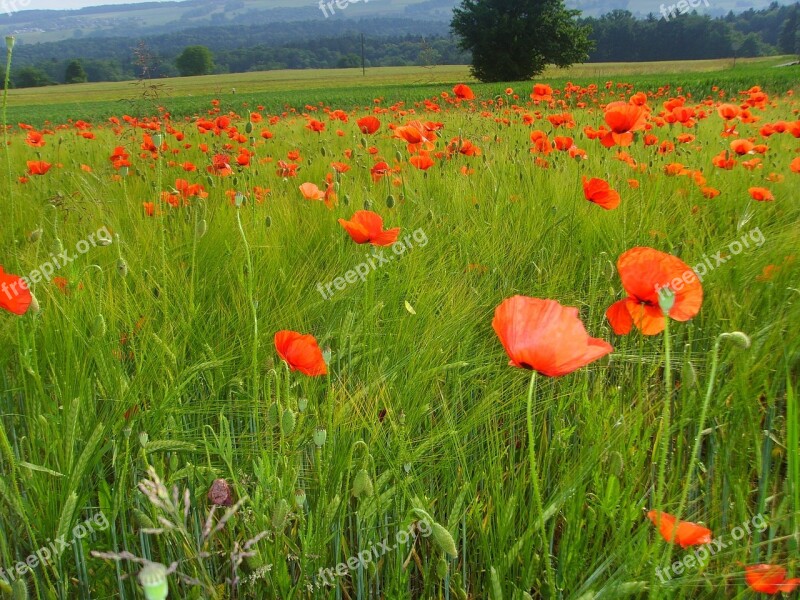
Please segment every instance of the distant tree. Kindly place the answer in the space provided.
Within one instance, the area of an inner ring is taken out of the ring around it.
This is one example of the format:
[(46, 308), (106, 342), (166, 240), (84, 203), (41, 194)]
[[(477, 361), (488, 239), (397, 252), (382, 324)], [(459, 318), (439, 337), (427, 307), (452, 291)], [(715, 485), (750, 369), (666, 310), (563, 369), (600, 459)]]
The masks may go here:
[(354, 53), (350, 53), (343, 56), (338, 60), (337, 64), (337, 68), (356, 68), (361, 66), (361, 58)]
[(460, 7), (455, 8), (451, 28), (459, 38), (459, 46), (472, 52), (472, 74), (480, 80), (487, 82), (527, 80), (542, 72), (548, 64), (565, 67), (577, 62), (585, 62), (592, 47), (589, 37), (589, 28), (578, 24), (575, 19), (581, 11), (566, 9), (563, 0), (462, 0)]
[(186, 47), (176, 60), (175, 63), (181, 76), (189, 76), (204, 75), (212, 73), (214, 68), (213, 56), (210, 50), (204, 46), (197, 45)]
[(88, 76), (81, 63), (79, 60), (72, 60), (67, 65), (64, 78), (66, 84), (83, 83), (88, 81)]
[(785, 54), (800, 54), (800, 47), (797, 46), (797, 38), (800, 31), (798, 13), (798, 4), (794, 4), (788, 16), (781, 26), (778, 38), (778, 47), (779, 51)]
[(20, 88), (39, 87), (50, 85), (54, 83), (43, 70), (35, 67), (24, 67), (12, 73), (12, 78), (14, 83), (14, 87)]

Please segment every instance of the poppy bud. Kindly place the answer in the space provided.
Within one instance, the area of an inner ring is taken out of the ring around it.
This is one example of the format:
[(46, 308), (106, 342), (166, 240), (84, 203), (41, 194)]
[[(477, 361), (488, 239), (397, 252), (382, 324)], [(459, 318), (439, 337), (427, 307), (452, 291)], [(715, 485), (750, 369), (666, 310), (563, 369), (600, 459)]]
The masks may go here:
[(450, 533), (445, 527), (438, 523), (433, 523), (431, 526), (431, 537), (435, 544), (448, 555), (453, 558), (457, 558), (458, 554), (454, 539)]
[(128, 266), (125, 260), (121, 258), (117, 261), (117, 269), (118, 271), (122, 277), (126, 277), (128, 273)]
[(265, 220), (265, 226), (268, 228), (270, 228), (272, 224), (272, 221), (271, 216), (267, 216)]
[(720, 335), (720, 339), (729, 339), (736, 344), (741, 347), (745, 349), (749, 348), (751, 344), (751, 339), (745, 333), (738, 331), (733, 332), (725, 333)]
[(343, 205), (349, 205), (350, 203), (350, 198), (349, 194), (345, 194), (342, 200)]
[(208, 227), (206, 219), (201, 219), (196, 226), (195, 234), (198, 239), (203, 237), (207, 232)]
[(334, 522), (336, 513), (341, 503), (341, 498), (337, 493), (332, 499), (326, 508), (325, 513), (325, 518), (324, 522)]
[(387, 208), (392, 209), (395, 205), (395, 199), (393, 195), (389, 194), (387, 197), (386, 202)]
[(306, 500), (306, 495), (305, 491), (301, 489), (296, 489), (294, 496), (295, 503), (297, 507), (302, 509), (304, 507)]
[(253, 130), (253, 125), (249, 120), (245, 127), (245, 131), (247, 134), (251, 134)]
[(290, 409), (286, 408), (284, 411), (281, 418), (281, 432), (286, 436), (290, 435), (294, 430), (296, 423), (296, 418), (294, 412)]
[(278, 425), (279, 420), (278, 411), (278, 407), (277, 403), (272, 403), (269, 407), (267, 411), (267, 422), (272, 426)]
[(6, 35), (8, 36), (5, 36), (5, 40), (8, 52), (12, 51), (15, 44), (15, 37), (10, 35)]
[(374, 487), (367, 471), (363, 468), (359, 470), (354, 479), (352, 489), (352, 496), (359, 500), (362, 497), (371, 497), (374, 492)]
[(35, 295), (31, 294), (31, 302), (27, 311), (34, 315), (38, 314), (40, 311), (40, 306), (37, 299), (36, 299)]
[(104, 318), (102, 314), (97, 314), (94, 320), (93, 327), (93, 335), (96, 337), (101, 337), (105, 336), (106, 332), (106, 323)]
[(31, 232), (28, 237), (28, 241), (32, 243), (38, 242), (41, 237), (43, 232), (41, 228), (40, 228)]
[(288, 503), (285, 499), (281, 498), (275, 505), (271, 519), (271, 523), (274, 530), (278, 532), (282, 531), (285, 528), (290, 511), (290, 507)]
[(315, 430), (313, 436), (313, 440), (316, 446), (320, 448), (325, 444), (327, 437), (327, 431), (323, 428), (319, 428)]
[(325, 147), (324, 146), (320, 148), (321, 155), (324, 157), (327, 155), (327, 152)]
[(396, 151), (395, 158), (398, 163), (402, 162), (403, 158), (401, 153), (399, 152), (401, 151)]
[(57, 256), (61, 254), (64, 250), (62, 240), (61, 242), (60, 238), (56, 237), (54, 241), (53, 246), (52, 253)]
[(151, 563), (146, 565), (138, 575), (139, 582), (143, 589), (146, 600), (165, 600), (168, 595), (167, 570), (165, 566), (159, 563)]
[(207, 179), (207, 183), (208, 185), (213, 187), (214, 183), (214, 182), (213, 178), (209, 175), (205, 178)]
[(439, 579), (444, 579), (447, 574), (448, 570), (448, 565), (447, 561), (444, 557), (440, 557), (436, 565), (436, 574)]
[(371, 210), (372, 206), (372, 204), (371, 200), (367, 199), (364, 202), (364, 210)]

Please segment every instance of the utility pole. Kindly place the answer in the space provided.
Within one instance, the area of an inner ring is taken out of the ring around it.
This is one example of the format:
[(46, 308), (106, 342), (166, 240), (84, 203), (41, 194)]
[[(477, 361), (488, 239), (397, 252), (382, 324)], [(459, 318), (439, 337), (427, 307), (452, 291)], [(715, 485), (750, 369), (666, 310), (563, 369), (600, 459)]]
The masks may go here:
[(361, 37), (361, 48), (362, 70), (362, 75), (365, 76), (365, 48), (364, 35), (362, 32)]

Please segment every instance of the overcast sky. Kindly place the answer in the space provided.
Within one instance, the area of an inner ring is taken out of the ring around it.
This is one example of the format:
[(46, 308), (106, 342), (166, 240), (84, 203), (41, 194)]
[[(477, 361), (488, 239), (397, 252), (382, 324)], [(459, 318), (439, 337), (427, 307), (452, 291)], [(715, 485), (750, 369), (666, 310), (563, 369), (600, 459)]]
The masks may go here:
[(71, 9), (80, 8), (88, 6), (93, 6), (113, 4), (136, 4), (152, 0), (30, 0), (25, 8), (30, 10), (35, 9)]

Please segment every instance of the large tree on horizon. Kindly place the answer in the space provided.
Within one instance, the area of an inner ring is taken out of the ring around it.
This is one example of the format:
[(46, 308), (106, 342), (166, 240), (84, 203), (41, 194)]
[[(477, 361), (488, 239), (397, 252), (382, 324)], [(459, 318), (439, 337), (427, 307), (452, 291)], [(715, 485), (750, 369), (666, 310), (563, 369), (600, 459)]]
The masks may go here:
[(451, 27), (458, 37), (461, 49), (472, 51), (472, 75), (481, 81), (488, 82), (528, 80), (543, 71), (548, 64), (564, 67), (587, 59), (592, 46), (589, 36), (589, 28), (578, 24), (575, 19), (581, 11), (566, 9), (563, 0), (462, 0), (460, 7), (455, 8)]

